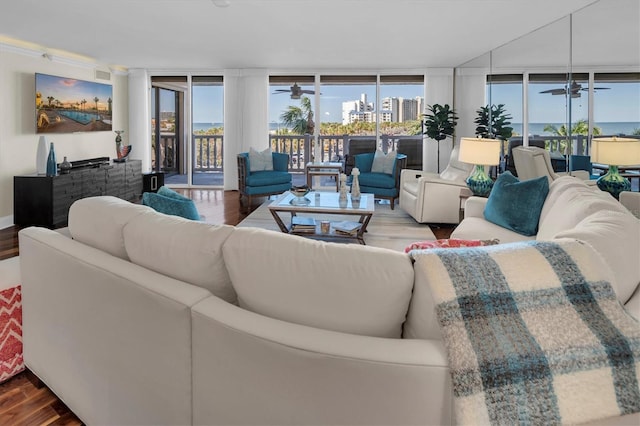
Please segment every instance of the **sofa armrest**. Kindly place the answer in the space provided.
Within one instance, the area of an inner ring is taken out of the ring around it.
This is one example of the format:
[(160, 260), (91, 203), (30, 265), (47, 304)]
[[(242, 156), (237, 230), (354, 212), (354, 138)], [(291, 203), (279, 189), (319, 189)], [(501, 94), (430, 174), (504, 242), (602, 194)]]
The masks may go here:
[(29, 369), (42, 380), (87, 424), (191, 424), (191, 306), (212, 294), (207, 290), (161, 275), (44, 228), (31, 227), (19, 231), (20, 256), (22, 283), (24, 360)]
[(638, 192), (622, 191), (619, 195), (619, 199), (620, 203), (624, 206), (635, 216), (640, 219), (640, 193)]
[(416, 181), (419, 179), (424, 177), (437, 178), (438, 176), (437, 174), (413, 169), (402, 169), (400, 177), (402, 187), (406, 182)]
[(474, 196), (470, 196), (466, 201), (464, 208), (464, 218), (473, 217), (484, 218), (484, 211), (488, 198)]
[(376, 338), (324, 330), (274, 319), (250, 312), (212, 296), (193, 306), (193, 424), (449, 424), (452, 420), (452, 393), (445, 350), (441, 341), (432, 340)]

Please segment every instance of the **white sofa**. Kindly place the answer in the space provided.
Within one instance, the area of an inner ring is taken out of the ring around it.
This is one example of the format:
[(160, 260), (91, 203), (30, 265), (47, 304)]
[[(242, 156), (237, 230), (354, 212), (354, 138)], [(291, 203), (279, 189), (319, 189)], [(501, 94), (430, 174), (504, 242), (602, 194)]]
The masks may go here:
[[(427, 283), (408, 255), (380, 248), (320, 242), (266, 230), (212, 225), (159, 214), (147, 208), (107, 196), (80, 200), (71, 207), (67, 232), (32, 227), (19, 231), (23, 298), (24, 359), (27, 366), (87, 424), (172, 424), (181, 425), (278, 424), (450, 424), (454, 419), (451, 381)], [(637, 316), (640, 294), (627, 301)]]
[[(574, 238), (588, 243), (601, 255), (617, 277), (613, 284), (622, 303), (627, 303), (636, 318), (640, 318), (640, 293), (638, 289), (640, 281), (640, 220), (634, 216), (630, 210), (640, 194), (630, 194), (626, 198), (629, 208), (617, 201), (608, 193), (595, 189), (579, 179), (569, 176), (563, 176), (552, 181), (540, 215), (537, 234), (533, 236), (525, 236), (490, 222), (484, 218), (484, 209), (488, 199), (479, 197), (470, 197), (465, 204), (464, 219), (452, 233), (450, 238), (471, 239), (499, 239), (501, 243), (506, 243), (530, 240), (551, 240), (559, 238)], [(634, 292), (633, 302), (631, 297)]]

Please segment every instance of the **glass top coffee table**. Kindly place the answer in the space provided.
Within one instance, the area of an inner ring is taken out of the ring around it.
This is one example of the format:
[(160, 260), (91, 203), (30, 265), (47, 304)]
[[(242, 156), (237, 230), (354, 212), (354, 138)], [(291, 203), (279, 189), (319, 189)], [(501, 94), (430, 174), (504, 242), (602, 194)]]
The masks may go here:
[[(349, 194), (346, 202), (340, 203), (339, 198), (339, 193), (329, 192), (309, 192), (305, 197), (309, 203), (305, 205), (301, 204), (291, 192), (285, 192), (271, 203), (268, 208), (282, 232), (324, 239), (355, 239), (361, 244), (365, 244), (363, 236), (374, 212), (374, 194), (361, 194), (361, 199), (359, 203), (353, 203)], [(355, 216), (353, 221), (349, 220), (341, 220), (329, 221), (329, 230), (325, 222), (324, 229), (321, 221), (332, 215), (340, 215)], [(306, 219), (307, 223), (301, 219), (298, 224), (298, 219), (294, 219), (299, 213), (312, 219)], [(289, 224), (284, 223), (282, 215), (290, 214), (291, 219)]]

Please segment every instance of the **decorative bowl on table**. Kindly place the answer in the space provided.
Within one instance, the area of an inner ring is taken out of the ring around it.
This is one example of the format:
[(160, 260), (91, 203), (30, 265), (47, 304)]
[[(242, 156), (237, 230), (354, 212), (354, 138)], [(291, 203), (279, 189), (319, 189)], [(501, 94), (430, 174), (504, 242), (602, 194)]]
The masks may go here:
[(310, 188), (306, 185), (301, 186), (292, 186), (290, 191), (294, 196), (290, 202), (293, 205), (310, 205), (310, 200), (305, 197), (310, 191)]

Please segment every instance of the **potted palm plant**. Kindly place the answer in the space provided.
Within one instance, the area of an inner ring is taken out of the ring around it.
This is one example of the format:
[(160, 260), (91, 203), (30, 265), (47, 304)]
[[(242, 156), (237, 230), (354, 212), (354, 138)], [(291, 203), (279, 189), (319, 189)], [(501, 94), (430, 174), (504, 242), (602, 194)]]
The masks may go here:
[(429, 112), (423, 115), (423, 124), (424, 128), (423, 133), (432, 139), (436, 140), (438, 144), (437, 157), (437, 168), (439, 173), (440, 169), (439, 165), (440, 149), (440, 141), (448, 137), (453, 137), (454, 131), (458, 118), (453, 108), (452, 108), (447, 104), (443, 105), (436, 104), (427, 107)]
[(512, 136), (513, 128), (509, 126), (511, 123), (512, 116), (507, 113), (504, 104), (498, 104), (500, 105), (495, 105), (480, 107), (477, 111), (477, 116), (474, 122), (477, 125), (475, 134), (483, 138), (495, 138), (503, 140), (507, 140)]

